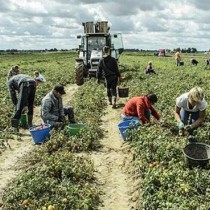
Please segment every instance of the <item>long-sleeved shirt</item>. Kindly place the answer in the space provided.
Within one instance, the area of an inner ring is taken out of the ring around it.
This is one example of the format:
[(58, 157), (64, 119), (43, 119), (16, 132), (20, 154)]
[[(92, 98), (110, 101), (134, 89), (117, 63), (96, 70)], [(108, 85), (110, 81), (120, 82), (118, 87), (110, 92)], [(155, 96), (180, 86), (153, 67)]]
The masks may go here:
[(139, 118), (139, 120), (141, 120), (143, 124), (148, 123), (151, 121), (147, 118), (146, 119), (145, 112), (148, 110), (150, 110), (152, 115), (158, 120), (160, 119), (160, 115), (158, 113), (154, 108), (151, 103), (146, 96), (140, 96), (138, 97), (134, 97), (129, 100), (125, 106), (122, 111), (122, 115), (123, 114), (127, 116), (135, 116)]
[(42, 100), (41, 107), (41, 116), (44, 122), (53, 125), (53, 121), (54, 122), (58, 121), (59, 117), (61, 117), (65, 116), (64, 113), (64, 111), (62, 99), (60, 96), (60, 98), (56, 98), (53, 93), (53, 91), (52, 91), (46, 95)]
[(109, 54), (109, 56), (102, 58), (99, 63), (97, 71), (97, 78), (100, 79), (101, 79), (103, 74), (106, 79), (108, 79), (110, 77), (120, 77), (120, 74), (118, 66), (116, 59), (112, 57)]
[(16, 105), (18, 100), (17, 99), (16, 91), (20, 92), (19, 91), (21, 83), (26, 82), (30, 82), (35, 83), (35, 81), (31, 76), (24, 74), (18, 74), (13, 76), (8, 80), (8, 85), (9, 93), (10, 93), (13, 104)]

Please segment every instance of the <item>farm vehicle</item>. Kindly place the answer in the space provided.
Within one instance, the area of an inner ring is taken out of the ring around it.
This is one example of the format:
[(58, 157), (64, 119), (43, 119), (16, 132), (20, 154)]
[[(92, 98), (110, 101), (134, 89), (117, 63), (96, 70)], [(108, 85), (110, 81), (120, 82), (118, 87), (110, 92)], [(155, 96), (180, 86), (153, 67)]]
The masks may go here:
[(111, 56), (115, 58), (118, 61), (120, 55), (123, 51), (124, 50), (123, 46), (122, 37), (120, 33), (114, 34), (110, 34), (109, 32), (110, 28), (107, 21), (101, 21), (96, 23), (92, 22), (86, 22), (81, 24), (84, 26), (84, 34), (82, 35), (78, 35), (77, 38), (80, 39), (80, 43), (78, 51), (78, 58), (76, 58), (75, 71), (75, 76), (76, 84), (80, 86), (84, 84), (85, 80), (90, 79), (88, 78), (96, 77), (98, 64), (103, 55), (103, 47), (105, 46), (109, 46), (111, 50)]

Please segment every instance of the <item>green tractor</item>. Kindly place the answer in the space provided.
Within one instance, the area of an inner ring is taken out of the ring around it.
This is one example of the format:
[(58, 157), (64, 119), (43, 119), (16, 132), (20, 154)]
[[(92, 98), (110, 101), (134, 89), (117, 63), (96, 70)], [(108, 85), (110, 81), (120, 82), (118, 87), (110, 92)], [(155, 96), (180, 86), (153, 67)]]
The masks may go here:
[(78, 54), (78, 58), (76, 58), (75, 71), (75, 76), (76, 84), (80, 86), (84, 84), (85, 80), (86, 80), (92, 77), (96, 77), (98, 64), (103, 55), (103, 47), (108, 45), (111, 49), (111, 56), (117, 59), (118, 60), (120, 55), (123, 51), (124, 50), (123, 46), (122, 37), (120, 33), (114, 34), (110, 34), (109, 32), (110, 28), (107, 21), (101, 21), (94, 24), (93, 22), (86, 22), (81, 24), (84, 26), (84, 35), (78, 35), (77, 38), (81, 40), (81, 44), (79, 45)]

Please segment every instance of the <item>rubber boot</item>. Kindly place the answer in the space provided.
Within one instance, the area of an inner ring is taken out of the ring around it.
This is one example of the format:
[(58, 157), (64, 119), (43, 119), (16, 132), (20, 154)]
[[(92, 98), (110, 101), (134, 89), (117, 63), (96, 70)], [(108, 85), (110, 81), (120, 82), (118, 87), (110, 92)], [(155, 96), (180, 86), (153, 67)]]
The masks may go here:
[(76, 123), (75, 118), (70, 118), (69, 121), (69, 123), (74, 124)]
[(11, 126), (10, 130), (15, 132), (19, 132), (19, 119), (11, 119)]
[(28, 128), (32, 127), (33, 125), (32, 126), (33, 115), (28, 115)]
[(112, 108), (115, 108), (113, 109), (117, 108), (116, 103), (117, 99), (116, 95), (114, 98), (114, 102)]
[(109, 105), (112, 105), (112, 97), (108, 97)]
[(69, 123), (73, 124), (76, 123), (74, 116), (74, 115), (73, 111), (69, 113), (68, 116)]

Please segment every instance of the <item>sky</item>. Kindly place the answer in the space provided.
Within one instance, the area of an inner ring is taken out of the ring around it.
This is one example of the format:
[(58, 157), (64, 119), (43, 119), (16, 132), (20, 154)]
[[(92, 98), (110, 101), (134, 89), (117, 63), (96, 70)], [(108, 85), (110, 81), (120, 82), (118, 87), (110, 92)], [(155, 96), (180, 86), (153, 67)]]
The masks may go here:
[(83, 29), (82, 22), (88, 22), (107, 21), (110, 28), (110, 33), (121, 33), (125, 49), (134, 49), (155, 50), (161, 48), (172, 49), (179, 48), (183, 49), (192, 47), (198, 50), (209, 51), (210, 47), (210, 0), (175, 0), (171, 1), (167, 0), (98, 0), (6, 0), (0, 0), (0, 50), (12, 49), (25, 50), (54, 49), (52, 48), (63, 49), (69, 49), (78, 48), (79, 41), (75, 36), (83, 34)]

